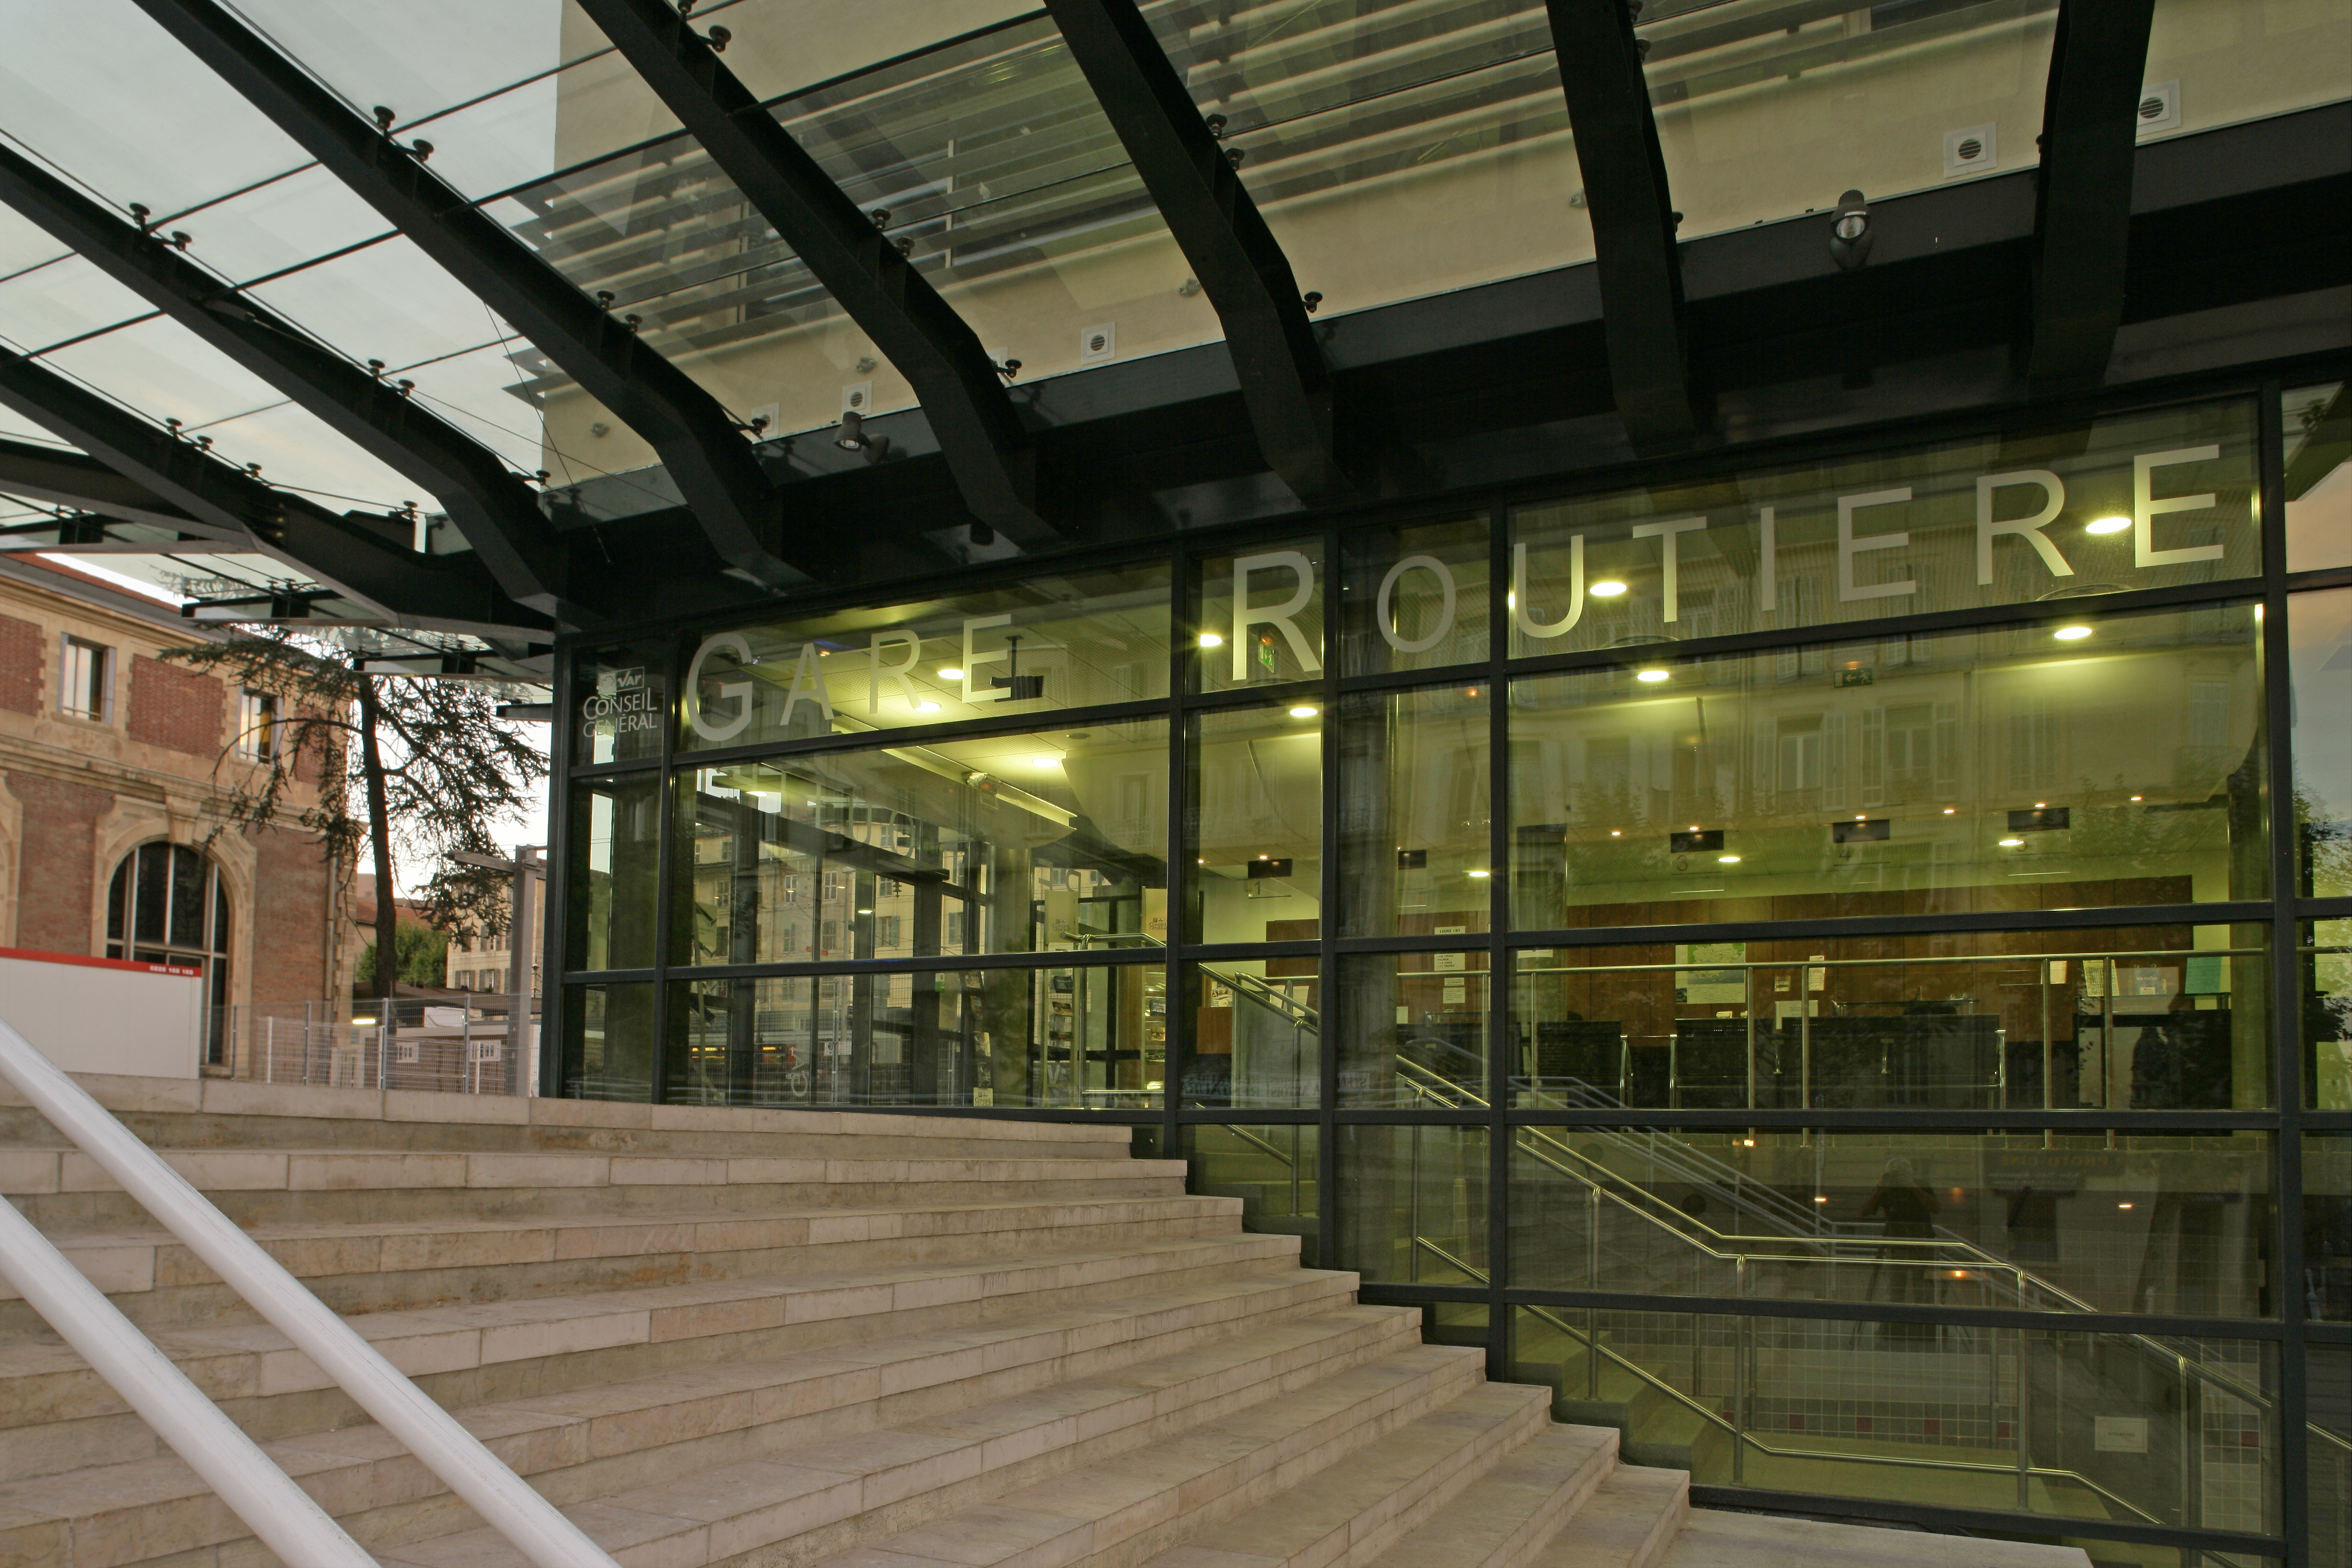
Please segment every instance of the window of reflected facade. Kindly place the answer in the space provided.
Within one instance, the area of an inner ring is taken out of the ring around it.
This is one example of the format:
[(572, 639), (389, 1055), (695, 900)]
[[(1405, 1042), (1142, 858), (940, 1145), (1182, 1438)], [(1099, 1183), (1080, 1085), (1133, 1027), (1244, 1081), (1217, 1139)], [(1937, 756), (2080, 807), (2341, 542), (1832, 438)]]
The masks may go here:
[(1494, 1374), (1552, 1384), (1562, 1417), (1620, 1426), (1630, 1454), (1720, 1486), (1873, 1500), (1927, 1484), (1951, 1507), (2174, 1531), (2178, 1544), (2278, 1535), (2287, 1466), (2352, 1496), (2352, 1449), (2280, 1369), (2352, 1352), (2352, 973), (2346, 821), (2352, 816), (2352, 619), (2340, 571), (2340, 387), (2125, 407), (2061, 430), (2011, 429), (1775, 464), (1664, 464), (1640, 486), (1432, 506), (1423, 516), (1216, 537), (723, 624), (670, 626), (568, 649), (560, 998), (547, 1091), (677, 1103), (1110, 1118), (1194, 1162), (1195, 1190), (1239, 1198), (1251, 1227), (1298, 1236), (1308, 1262), (1360, 1273), (1366, 1299), (1423, 1305), (1433, 1335), (1489, 1346)]

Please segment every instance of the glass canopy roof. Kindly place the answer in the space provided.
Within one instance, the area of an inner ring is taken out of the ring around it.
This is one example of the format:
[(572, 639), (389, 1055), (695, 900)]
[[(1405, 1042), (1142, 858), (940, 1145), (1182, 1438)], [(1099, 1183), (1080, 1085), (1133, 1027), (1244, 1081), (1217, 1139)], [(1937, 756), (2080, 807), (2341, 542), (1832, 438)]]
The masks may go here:
[[(768, 438), (832, 426), (842, 410), (911, 407), (914, 392), (577, 6), (563, 0), (235, 0), (234, 14), (362, 116), (389, 109), (395, 135), (433, 144), (427, 167), (634, 328), (740, 421), (763, 418)], [(1019, 359), (1023, 381), (1219, 341), (1219, 321), (1049, 18), (1003, 0), (862, 0), (814, 22), (804, 0), (710, 0), (692, 14), (731, 33), (724, 61), (971, 325), (992, 359)], [(129, 0), (85, 0), (12, 15), (0, 69), (0, 137), (121, 214), (140, 203), (193, 260), (358, 363), (373, 363), (510, 466), (604, 517), (677, 504), (650, 447)], [(1594, 246), (1542, 0), (1154, 0), (1143, 12), (1307, 289), (1334, 315), (1578, 262)], [(1850, 186), (1877, 198), (2028, 165), (2034, 157), (2056, 0), (1656, 0), (1636, 13), (1650, 95), (1684, 238), (1827, 208)], [(145, 418), (212, 437), (215, 452), (328, 505), (381, 512), (438, 503), (14, 212), (0, 207), (0, 340)], [(2278, 111), (2332, 91), (2290, 66), (2334, 46), (2344, 20), (2241, 0), (2162, 0), (2150, 71), (2177, 59), (2169, 129)], [(2241, 60), (2274, 62), (2259, 87), (2213, 62), (2215, 28), (2231, 29)], [(52, 443), (38, 426), (0, 412), (0, 438)]]

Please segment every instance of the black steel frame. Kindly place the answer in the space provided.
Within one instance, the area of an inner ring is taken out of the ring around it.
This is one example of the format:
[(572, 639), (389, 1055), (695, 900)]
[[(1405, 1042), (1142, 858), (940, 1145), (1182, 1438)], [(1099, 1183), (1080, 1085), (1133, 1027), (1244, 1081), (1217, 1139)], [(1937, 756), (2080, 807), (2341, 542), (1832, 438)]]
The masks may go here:
[[(2279, 1356), (2282, 1537), (2065, 1521), (2069, 1536), (2264, 1553), (2305, 1567), (2304, 1343), (2352, 1345), (2352, 1325), (2307, 1322), (2301, 1304), (2300, 1139), (2306, 1131), (2352, 1133), (2352, 1112), (2304, 1110), (2301, 1058), (2280, 1024), (2274, 1110), (2166, 1112), (1710, 1110), (1513, 1111), (1500, 1080), (1488, 1084), (1489, 1110), (1416, 1112), (1339, 1107), (1336, 1030), (1322, 1030), (1321, 1102), (1315, 1108), (1182, 1109), (1172, 1094), (1158, 1113), (908, 1107), (914, 1113), (1132, 1124), (1145, 1146), (1171, 1155), (1187, 1152), (1193, 1127), (1315, 1125), (1319, 1195), (1339, 1193), (1339, 1128), (1375, 1125), (1479, 1126), (1488, 1133), (1488, 1252), (1494, 1278), (1509, 1280), (1508, 1130), (1518, 1126), (1731, 1127), (1843, 1130), (2267, 1131), (2276, 1133), (2278, 1316), (2252, 1321), (2147, 1315), (2079, 1316), (1879, 1303), (1808, 1302), (1367, 1282), (1366, 1301), (1485, 1303), (1490, 1376), (1512, 1375), (1511, 1307), (1536, 1305), (1883, 1321), (1967, 1321), (2067, 1332), (2130, 1331), (2244, 1339), (2275, 1345)], [(1369, 508), (1344, 522), (1229, 530), (1122, 556), (1167, 552), (1175, 570), (1170, 694), (1165, 699), (927, 730), (940, 738), (1163, 713), (1169, 721), (1170, 866), (1182, 865), (1182, 812), (1193, 716), (1304, 697), (1324, 705), (1326, 833), (1338, 819), (1337, 710), (1343, 697), (1479, 680), (1500, 691), (1512, 677), (1625, 664), (1614, 651), (1513, 660), (1501, 636), (1487, 661), (1440, 669), (1344, 677), (1334, 656), (1321, 679), (1259, 690), (1191, 692), (1184, 628), (1194, 623), (1195, 561), (1256, 542), (1313, 539), (1322, 549), (1328, 615), (1335, 615), (1342, 547), (1365, 523), (1486, 512), (1494, 583), (1507, 582), (1508, 511), (1516, 502), (1619, 488), (1632, 476), (1617, 471), (1414, 509)], [(1818, 921), (1514, 931), (1508, 925), (1507, 811), (1495, 813), (1489, 932), (1467, 937), (1342, 938), (1271, 944), (1186, 944), (1173, 930), (1168, 949), (1086, 954), (1085, 963), (1167, 964), (1173, 995), (1181, 965), (1222, 957), (1315, 955), (1328, 981), (1344, 954), (1484, 950), (1494, 972), (1507, 975), (1514, 950), (1856, 933), (1860, 921)], [(2352, 374), (2341, 361), (2286, 383), (2243, 374), (2046, 406), (2072, 417), (2233, 394), (2255, 399), (2261, 413), (2264, 574), (2259, 577), (2099, 598), (2100, 613), (2233, 602), (2263, 605), (2265, 668), (2285, 670), (2288, 598), (2296, 591), (2352, 585), (2352, 570), (2289, 574), (2284, 567), (2279, 404), (2284, 387)], [(2175, 923), (2266, 922), (2277, 952), (2292, 955), (2305, 921), (2352, 915), (2352, 900), (2295, 897), (2287, 747), (2270, 745), (2272, 897), (2212, 904), (1872, 920), (1867, 929), (1987, 932)], [(1934, 1529), (2057, 1533), (2053, 1518), (1708, 1487), (1696, 1493), (1707, 1504), (1908, 1521)], [(1843, 640), (1859, 635), (2035, 623), (2042, 613), (2024, 605), (1677, 645), (1677, 656)], [(1078, 954), (1011, 954), (695, 968), (695, 977), (836, 974), (1068, 965)], [(659, 758), (593, 766), (558, 763), (563, 782), (658, 776), (739, 759), (855, 748), (856, 736), (680, 754), (671, 722)], [(1797, 456), (1831, 457), (2031, 422), (2032, 413), (1998, 411), (1809, 443)], [(560, 1040), (570, 984), (656, 981), (656, 1029), (665, 1031), (667, 969), (563, 974), (560, 915), (549, 921), (547, 1037)], [(2299, 1018), (2294, 963), (2272, 963), (2273, 1018)], [(1170, 1008), (1167, 1082), (1180, 1082), (1192, 1029), (1183, 1008)], [(1338, 1207), (1328, 1195), (1318, 1204), (1317, 1245), (1324, 1260), (1338, 1257)], [(2285, 735), (2289, 698), (2283, 676), (2266, 683), (2268, 734)], [(1489, 1072), (1502, 1078), (1507, 1006), (1490, 1008)], [(1491, 788), (1505, 788), (1507, 734), (1489, 725)], [(1672, 473), (1758, 459), (1751, 451), (1676, 460)], [(557, 662), (568, 701), (573, 653), (604, 639), (567, 638)], [(553, 1048), (542, 1053), (542, 1092), (560, 1092)], [(666, 910), (673, 873), (666, 826), (659, 875)], [(674, 708), (681, 656), (672, 635), (667, 677)], [(1326, 856), (1324, 910), (1336, 910), (1334, 858)], [(570, 789), (558, 789), (555, 833), (560, 845)], [(675, 624), (636, 627), (638, 637), (676, 633)]]
[(554, 267), (427, 169), (425, 156), (360, 115), (214, 0), (138, 0), (143, 10), (414, 243), (555, 362), (592, 396), (647, 437), (676, 480), (709, 542), (731, 568), (772, 588), (829, 575), (841, 568), (837, 542), (814, 521), (795, 515), (786, 527), (787, 496), (764, 471), (746, 438), (746, 427), (696, 382), (562, 277)]

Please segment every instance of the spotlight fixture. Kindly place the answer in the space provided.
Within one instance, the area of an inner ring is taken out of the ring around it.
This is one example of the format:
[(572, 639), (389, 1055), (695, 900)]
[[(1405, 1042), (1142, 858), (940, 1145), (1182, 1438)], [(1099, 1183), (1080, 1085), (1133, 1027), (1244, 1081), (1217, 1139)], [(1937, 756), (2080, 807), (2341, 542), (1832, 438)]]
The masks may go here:
[(2081, 640), (2093, 636), (2093, 627), (2084, 625), (2075, 624), (2058, 627), (2052, 634), (2055, 639), (2069, 642)]
[(1223, 639), (1221, 635), (1213, 632), (1204, 632), (1198, 635), (1197, 645), (1202, 648), (1213, 648), (1223, 646)]
[(968, 541), (974, 548), (989, 548), (996, 542), (996, 533), (992, 526), (982, 521), (975, 521), (968, 527)]
[(937, 672), (940, 678), (951, 680), (961, 680), (964, 677), (965, 672), (961, 668), (947, 667), (940, 668)]
[(869, 464), (878, 463), (887, 456), (889, 449), (888, 437), (866, 435), (863, 430), (863, 416), (856, 412), (844, 412), (834, 443), (840, 448), (862, 453)]
[(2096, 535), (2113, 534), (2128, 531), (2133, 525), (2130, 518), (2118, 515), (2111, 515), (2094, 520), (2084, 525), (2084, 532)]
[(1842, 270), (1852, 271), (1863, 267), (1868, 258), (1874, 240), (1868, 205), (1860, 190), (1848, 190), (1841, 196), (1833, 215), (1829, 247), (1832, 257)]
[(1641, 682), (1654, 684), (1664, 682), (1670, 679), (1671, 672), (1665, 668), (1654, 667), (1641, 669), (1636, 672), (1636, 679)]
[(1289, 716), (1297, 719), (1306, 719), (1317, 716), (1319, 710), (1312, 705), (1293, 706), (1289, 710)]
[(1621, 595), (1627, 592), (1627, 584), (1622, 581), (1611, 579), (1596, 582), (1590, 585), (1588, 592), (1591, 595), (1600, 597), (1612, 597)]
[(1041, 769), (1049, 769), (1057, 765), (1059, 759), (1049, 755), (1040, 755), (1029, 759), (1032, 766)]

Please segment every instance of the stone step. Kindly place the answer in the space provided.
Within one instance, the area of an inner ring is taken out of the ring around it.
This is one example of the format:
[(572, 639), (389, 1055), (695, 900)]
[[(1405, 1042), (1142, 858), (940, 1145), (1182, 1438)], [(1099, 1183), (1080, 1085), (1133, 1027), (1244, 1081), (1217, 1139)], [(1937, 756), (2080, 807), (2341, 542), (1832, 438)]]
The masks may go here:
[(1687, 1472), (1620, 1465), (1601, 1484), (1549, 1542), (1526, 1561), (1531, 1568), (1658, 1568), (1689, 1510)]
[(1558, 1448), (1567, 1475), (1588, 1468), (1587, 1489), (1613, 1463), (1613, 1434), (1592, 1429), (1550, 1427), (1548, 1391), (1512, 1384), (1481, 1384), (1451, 1403), (1291, 1487), (1264, 1504), (1186, 1538), (1150, 1560), (1149, 1568), (1364, 1568), (1400, 1541), (1451, 1513), (1466, 1489), (1475, 1494), (1502, 1468), (1522, 1468), (1530, 1448), (1549, 1456)]
[[(707, 1380), (668, 1395), (671, 1406), (650, 1405), (651, 1388), (589, 1392), (580, 1400), (521, 1402), (459, 1412), (463, 1420), (499, 1457), (552, 1499), (592, 1517), (609, 1504), (637, 1513), (655, 1494), (700, 1495), (724, 1477), (719, 1494), (772, 1507), (775, 1500), (748, 1478), (769, 1472), (826, 1477), (821, 1500), (773, 1540), (819, 1528), (875, 1532), (881, 1523), (1069, 1470), (1085, 1456), (1136, 1448), (1271, 1400), (1317, 1397), (1315, 1391), (1342, 1382), (1364, 1363), (1409, 1366), (1420, 1356), (1410, 1311), (1357, 1307), (1339, 1315), (1267, 1326), (1092, 1379), (962, 1406), (888, 1427), (876, 1424), (882, 1402), (870, 1396), (834, 1406), (837, 1419), (788, 1410), (727, 1427), (696, 1394), (715, 1391)], [(0, 1485), (0, 1562), (62, 1526), (74, 1542), (73, 1568), (105, 1568), (227, 1545), (247, 1534), (177, 1458), (158, 1459)], [(371, 1426), (270, 1441), (264, 1450), (389, 1564), (402, 1552), (441, 1552), (464, 1563), (486, 1542), (506, 1546), (386, 1434)], [(1444, 1370), (1423, 1360), (1417, 1384), (1434, 1385)], [(663, 1559), (696, 1562), (669, 1542)], [(85, 1553), (84, 1541), (127, 1543)]]
[[(1483, 1358), (1476, 1351), (1422, 1345), (1336, 1373), (1315, 1368), (1255, 1391), (1241, 1388), (1126, 1425), (1115, 1437), (1089, 1436), (1096, 1415), (1083, 1399), (1062, 1399), (1054, 1425), (1071, 1432), (1071, 1440), (1049, 1451), (1019, 1457), (1035, 1439), (987, 1407), (679, 1480), (635, 1489), (567, 1512), (607, 1550), (668, 1568), (691, 1568), (734, 1560), (828, 1564), (830, 1568), (906, 1568), (948, 1562), (1139, 1563), (1185, 1532), (1257, 1505), (1300, 1476), (1323, 1469), (1461, 1394), (1478, 1382)], [(371, 1547), (386, 1568), (522, 1568), (523, 1559), (490, 1531), (477, 1530), (410, 1544)]]
[[(594, 1214), (515, 1221), (419, 1220), (256, 1226), (247, 1234), (341, 1313), (359, 1313), (613, 1288), (657, 1279), (677, 1281), (763, 1275), (783, 1267), (817, 1271), (1002, 1256), (1006, 1246), (1048, 1240), (1055, 1251), (1085, 1250), (1139, 1240), (1231, 1235), (1236, 1215), (1232, 1200), (1178, 1196), (1062, 1203), (978, 1204), (916, 1208), (799, 1209), (669, 1218)], [(195, 1255), (162, 1230), (51, 1231), (48, 1237), (90, 1279), (117, 1300), (152, 1293), (157, 1317), (184, 1322), (236, 1310), (236, 1299)], [(0, 1303), (18, 1299), (13, 1288), (0, 1280)], [(11, 1320), (0, 1310), (0, 1333)]]
[[(954, 1157), (1038, 1153), (1057, 1157), (1126, 1160), (1132, 1145), (1129, 1129), (1079, 1121), (940, 1117), (867, 1111), (671, 1106), (403, 1090), (354, 1089), (211, 1079), (194, 1080), (76, 1074), (74, 1079), (154, 1147), (331, 1147), (460, 1151), (598, 1150), (610, 1152)], [(0, 1147), (57, 1145), (65, 1142), (10, 1086), (0, 1082)]]
[(1525, 1568), (1617, 1470), (1617, 1434), (1603, 1427), (1552, 1426), (1514, 1452), (1491, 1472), (1474, 1480), (1447, 1506), (1385, 1552), (1349, 1559), (1349, 1568), (1367, 1563), (1378, 1568)]
[[(1187, 1194), (1181, 1162), (1033, 1161), (828, 1161), (741, 1155), (709, 1160), (647, 1154), (593, 1155), (555, 1152), (457, 1154), (365, 1151), (227, 1152), (158, 1150), (218, 1207), (242, 1226), (398, 1221), (533, 1220), (612, 1213), (653, 1215), (755, 1210), (934, 1206), (1013, 1202), (1053, 1203)], [(0, 1140), (0, 1191), (44, 1228), (136, 1229), (152, 1226), (144, 1210), (76, 1152), (10, 1149)], [(253, 1167), (282, 1157), (290, 1166), (289, 1181)], [(30, 1163), (58, 1153), (59, 1182)]]
[[(875, 1399), (884, 1420), (948, 1392), (964, 1401), (997, 1396), (1166, 1354), (1283, 1321), (1342, 1312), (1353, 1307), (1353, 1276), (1294, 1271), (1121, 1295), (1099, 1304), (1013, 1314), (877, 1337), (832, 1338), (756, 1355), (754, 1348), (790, 1331), (728, 1334), (513, 1361), (417, 1376), (421, 1389), (450, 1409), (571, 1400), (582, 1412), (601, 1400), (631, 1421), (688, 1400), (717, 1400), (733, 1412), (715, 1418), (740, 1425), (749, 1410), (803, 1414)], [(157, 1458), (166, 1452), (116, 1394), (62, 1346), (6, 1356), (0, 1388), (0, 1478), (5, 1480)], [(249, 1359), (207, 1358), (166, 1334), (160, 1342), (245, 1430), (260, 1438), (295, 1437), (363, 1425), (367, 1418), (349, 1399), (314, 1376), (307, 1388), (260, 1391)]]
[(1922, 1532), (1694, 1509), (1659, 1562), (1661, 1568), (2091, 1568), (2091, 1560), (2082, 1549), (1981, 1538), (1958, 1538)]

